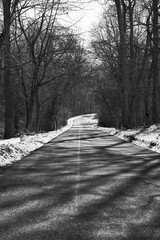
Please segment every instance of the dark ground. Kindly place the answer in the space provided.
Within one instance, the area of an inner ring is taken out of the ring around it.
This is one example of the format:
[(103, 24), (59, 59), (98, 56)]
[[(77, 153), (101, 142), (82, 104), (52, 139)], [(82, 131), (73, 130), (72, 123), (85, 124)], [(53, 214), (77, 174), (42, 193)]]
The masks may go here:
[(78, 118), (71, 129), (47, 144), (3, 171), (0, 172), (0, 240), (96, 240), (101, 240), (105, 239), (110, 240), (147, 240), (160, 239), (160, 155), (143, 148), (136, 146), (109, 135), (93, 128), (82, 118)]

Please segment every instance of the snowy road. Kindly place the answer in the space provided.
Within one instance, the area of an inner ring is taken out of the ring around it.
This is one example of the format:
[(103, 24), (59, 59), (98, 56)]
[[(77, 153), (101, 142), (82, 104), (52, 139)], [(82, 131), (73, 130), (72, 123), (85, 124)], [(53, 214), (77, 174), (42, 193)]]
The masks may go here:
[(106, 134), (90, 126), (84, 118), (80, 117), (75, 120), (72, 128), (22, 160), (17, 162), (0, 173), (0, 240), (100, 240), (130, 240), (143, 239), (147, 240), (156, 239), (160, 239), (160, 155), (158, 154)]

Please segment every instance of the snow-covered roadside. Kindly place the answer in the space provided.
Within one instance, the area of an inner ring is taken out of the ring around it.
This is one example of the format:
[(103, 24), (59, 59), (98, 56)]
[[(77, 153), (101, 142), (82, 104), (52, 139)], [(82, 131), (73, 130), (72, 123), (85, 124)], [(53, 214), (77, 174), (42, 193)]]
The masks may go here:
[(101, 127), (97, 127), (98, 121), (95, 116), (95, 114), (89, 114), (83, 117), (85, 117), (85, 118), (92, 126), (97, 128), (108, 134), (116, 136), (124, 140), (129, 141), (135, 144), (149, 149), (157, 152), (160, 153), (160, 124), (155, 124), (148, 127), (141, 127), (134, 129), (122, 130), (124, 131), (113, 128)]
[[(68, 122), (66, 126), (56, 131), (52, 131), (45, 133), (41, 133), (33, 135), (25, 135), (19, 138), (14, 138), (7, 140), (0, 140), (0, 166), (4, 166), (12, 164), (15, 161), (20, 160), (24, 156), (28, 155), (28, 154), (61, 134), (71, 128), (73, 121), (77, 116), (68, 120)], [(133, 142), (133, 143), (150, 149), (159, 153), (160, 153), (160, 124), (153, 125), (149, 127), (145, 128), (141, 127), (142, 128), (124, 130), (120, 130), (113, 128), (106, 128), (97, 126), (98, 121), (95, 117), (95, 114), (90, 114), (82, 116), (93, 126), (101, 130), (107, 134), (114, 135), (122, 139)]]
[(0, 140), (0, 166), (4, 166), (9, 165), (15, 161), (19, 160), (23, 157), (29, 154), (29, 153), (42, 146), (46, 143), (58, 136), (69, 129), (70, 129), (73, 123), (73, 121), (76, 117), (75, 118), (71, 118), (67, 121), (67, 125), (60, 129), (56, 131), (52, 131), (44, 133), (40, 133), (33, 135), (25, 135), (21, 137), (17, 138), (13, 138), (8, 140)]

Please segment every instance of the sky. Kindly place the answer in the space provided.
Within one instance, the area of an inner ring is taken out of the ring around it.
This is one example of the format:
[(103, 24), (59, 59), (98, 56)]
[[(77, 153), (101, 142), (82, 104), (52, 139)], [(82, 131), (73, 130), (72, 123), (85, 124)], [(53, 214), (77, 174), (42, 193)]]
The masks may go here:
[[(90, 32), (93, 27), (93, 25), (99, 22), (101, 17), (103, 8), (101, 4), (97, 1), (93, 0), (90, 0), (90, 2), (83, 4), (79, 6), (77, 5), (78, 6), (76, 11), (73, 10), (68, 12), (68, 14), (62, 15), (61, 15), (59, 19), (61, 23), (72, 28), (77, 34), (80, 33), (81, 33), (81, 38), (83, 41), (85, 46), (86, 45), (89, 43), (90, 37)], [(29, 15), (33, 15), (35, 14), (35, 10), (33, 13), (32, 9), (30, 12), (29, 10)], [(77, 0), (72, 0), (73, 2)]]
[(69, 15), (68, 22), (70, 22), (73, 24), (73, 28), (77, 33), (81, 33), (82, 35), (82, 39), (84, 39), (84, 44), (90, 43), (89, 42), (90, 36), (90, 32), (93, 27), (93, 25), (99, 22), (101, 16), (102, 10), (102, 6), (97, 2), (90, 2), (92, 3), (88, 3), (83, 9), (73, 12), (70, 12)]

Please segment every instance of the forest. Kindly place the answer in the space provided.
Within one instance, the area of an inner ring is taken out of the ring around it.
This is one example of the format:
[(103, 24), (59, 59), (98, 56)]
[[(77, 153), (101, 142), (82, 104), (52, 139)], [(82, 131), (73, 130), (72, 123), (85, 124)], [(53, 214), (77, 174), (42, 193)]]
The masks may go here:
[(66, 26), (61, 19), (71, 11), (78, 11), (82, 6), (81, 0), (33, 0), (0, 0), (0, 121), (0, 136), (6, 139), (14, 137), (23, 132), (37, 132), (54, 130), (64, 125), (69, 117), (83, 114), (96, 112), (98, 117), (99, 125), (120, 128), (130, 128), (160, 123), (160, 100), (159, 61), (160, 39), (159, 35), (160, 23), (160, 5), (158, 0), (101, 0), (103, 11), (98, 23), (93, 26), (90, 35), (90, 42), (87, 47), (82, 42), (81, 35), (72, 29), (72, 24)]

